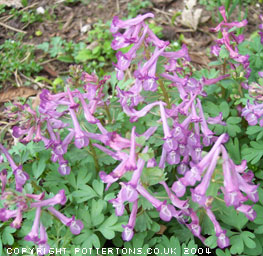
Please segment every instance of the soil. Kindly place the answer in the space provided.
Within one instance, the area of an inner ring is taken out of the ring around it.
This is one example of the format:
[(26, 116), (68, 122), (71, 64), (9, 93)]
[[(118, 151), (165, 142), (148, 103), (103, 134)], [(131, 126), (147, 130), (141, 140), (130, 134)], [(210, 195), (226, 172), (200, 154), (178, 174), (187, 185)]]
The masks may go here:
[[(75, 42), (85, 41), (89, 32), (100, 19), (104, 22), (111, 20), (116, 15), (122, 18), (128, 17), (128, 5), (133, 0), (90, 0), (74, 1), (74, 3), (69, 3), (65, 0), (28, 0), (28, 6), (22, 10), (34, 9), (41, 7), (48, 11), (49, 17), (45, 21), (28, 24), (22, 23), (19, 18), (12, 17), (7, 12), (0, 15), (0, 22), (15, 29), (19, 29), (27, 32), (22, 41), (27, 44), (37, 45), (50, 40), (51, 37), (58, 36), (68, 41), (72, 40)], [(176, 18), (172, 25), (173, 16), (183, 10), (184, 6), (184, 1), (168, 0), (151, 0), (151, 7), (140, 10), (140, 13), (153, 12), (155, 16), (154, 22), (158, 25), (163, 27), (163, 39), (171, 41), (178, 40), (181, 35), (183, 35), (183, 41), (188, 47), (193, 64), (199, 67), (207, 67), (207, 63), (209, 62), (208, 47), (212, 45), (216, 37), (209, 29), (216, 26), (216, 21), (217, 11), (210, 12), (205, 9), (205, 6), (198, 5), (194, 8), (200, 8), (203, 10), (201, 19), (205, 18), (205, 22), (199, 24), (196, 31), (188, 27), (183, 26), (180, 21), (180, 17)], [(68, 70), (69, 64), (60, 62), (45, 55), (44, 56), (42, 51), (36, 51), (37, 59), (44, 59), (43, 70), (40, 75), (52, 79)], [(260, 10), (260, 6), (254, 5), (248, 6), (248, 26), (246, 27), (245, 36), (250, 36), (251, 31), (256, 31), (260, 22), (259, 18)], [(7, 39), (16, 39), (16, 32), (5, 26), (0, 26), (0, 45)], [(240, 12), (237, 8), (229, 19), (234, 20)], [(81, 28), (87, 25), (87, 31), (81, 34)], [(42, 31), (42, 36), (36, 36), (36, 31)], [(241, 16), (244, 16), (246, 10), (242, 10)]]

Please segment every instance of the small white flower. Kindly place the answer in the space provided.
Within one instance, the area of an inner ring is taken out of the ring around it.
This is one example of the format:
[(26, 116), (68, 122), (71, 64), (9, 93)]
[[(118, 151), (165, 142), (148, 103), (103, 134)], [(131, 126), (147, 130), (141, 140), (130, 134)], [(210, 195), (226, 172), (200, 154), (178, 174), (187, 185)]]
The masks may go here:
[(83, 34), (87, 32), (90, 28), (90, 25), (88, 24), (81, 27), (81, 33), (83, 33)]
[(44, 14), (45, 13), (45, 9), (42, 7), (38, 7), (36, 10), (37, 14)]

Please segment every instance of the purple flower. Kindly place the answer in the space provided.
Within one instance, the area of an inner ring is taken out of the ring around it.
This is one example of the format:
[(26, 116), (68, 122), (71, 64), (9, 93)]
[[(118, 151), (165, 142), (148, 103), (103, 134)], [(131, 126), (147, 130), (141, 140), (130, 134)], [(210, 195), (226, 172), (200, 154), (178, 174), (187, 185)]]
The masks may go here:
[(180, 155), (178, 151), (179, 150), (173, 150), (169, 152), (168, 151), (166, 158), (167, 163), (171, 165), (175, 165), (179, 163), (180, 161)]
[(7, 181), (7, 170), (5, 169), (0, 172), (1, 187), (1, 194), (2, 192), (2, 195), (5, 190), (6, 185)]
[(201, 231), (201, 227), (199, 223), (199, 219), (196, 213), (197, 212), (194, 212), (190, 207), (189, 212), (190, 210), (190, 214), (189, 216), (191, 219), (192, 220), (190, 224), (185, 223), (187, 224), (186, 225), (193, 234), (195, 236), (200, 238)]
[(34, 194), (26, 194), (26, 197), (39, 201), (43, 200), (45, 196), (45, 192), (42, 192), (42, 193), (38, 195)]
[(157, 85), (156, 80), (159, 79), (155, 76), (158, 57), (162, 54), (166, 47), (166, 45), (160, 49), (157, 47), (156, 47), (152, 56), (151, 57), (136, 74), (136, 77), (142, 80), (143, 80), (143, 86), (144, 90), (149, 91), (156, 91), (157, 89)]
[(165, 221), (170, 221), (172, 217), (177, 215), (177, 213), (175, 209), (172, 205), (168, 205), (167, 206), (166, 201), (162, 202), (157, 199), (150, 194), (142, 185), (138, 184), (137, 189), (137, 191), (151, 203), (159, 212), (160, 216), (161, 219)]
[(147, 33), (148, 29), (147, 25), (144, 29), (143, 33), (141, 37), (132, 47), (128, 52), (124, 54), (121, 52), (117, 52), (116, 56), (117, 58), (117, 63), (116, 68), (119, 70), (123, 71), (129, 68), (132, 59), (134, 59), (136, 55), (136, 51), (138, 50), (142, 43)]
[(192, 200), (200, 205), (205, 207), (207, 206), (206, 201), (207, 203), (207, 199), (206, 192), (209, 186), (211, 178), (217, 163), (218, 157), (220, 153), (220, 148), (218, 148), (213, 156), (211, 160), (211, 162), (203, 178), (201, 183), (194, 189), (191, 189), (192, 196)]
[(239, 189), (247, 194), (247, 197), (252, 201), (256, 203), (259, 199), (258, 192), (259, 183), (258, 185), (251, 185), (246, 182), (240, 174), (236, 172), (237, 179), (239, 184)]
[(216, 142), (211, 149), (206, 155), (199, 163), (194, 165), (190, 170), (186, 172), (183, 178), (181, 178), (173, 184), (172, 189), (178, 197), (179, 197), (183, 196), (186, 190), (186, 186), (190, 186), (188, 185), (194, 186), (196, 182), (201, 180), (201, 175), (207, 166), (208, 167), (210, 164), (210, 162), (218, 147), (220, 147), (221, 143), (224, 142), (225, 138), (227, 137), (226, 134), (222, 134), (217, 140)]
[(120, 183), (122, 187), (119, 193), (119, 197), (121, 198), (124, 203), (126, 201), (131, 202), (135, 202), (138, 198), (138, 191), (137, 193), (136, 188), (133, 184), (127, 183), (122, 183), (122, 182)]
[(60, 156), (58, 158), (59, 163), (59, 167), (58, 170), (61, 175), (66, 176), (64, 175), (69, 175), (71, 170), (70, 166), (68, 166), (68, 161), (63, 158), (64, 157)]
[(214, 226), (217, 238), (218, 238), (217, 241), (218, 246), (222, 249), (229, 246), (230, 244), (229, 238), (226, 235), (226, 231), (222, 229), (215, 217), (212, 211), (208, 208), (206, 208), (206, 212), (208, 216), (212, 222)]
[(222, 151), (223, 161), (224, 184), (224, 188), (222, 190), (224, 194), (224, 199), (226, 203), (227, 207), (233, 205), (236, 209), (242, 202), (246, 201), (246, 199), (242, 194), (239, 189), (239, 182), (238, 180), (236, 171), (232, 168), (228, 155), (224, 147), (222, 146), (221, 145)]
[(114, 208), (115, 208), (115, 212), (116, 216), (122, 216), (124, 212), (124, 207), (123, 200), (119, 197), (117, 197), (117, 198), (109, 200), (110, 204), (111, 202)]
[(181, 175), (184, 175), (189, 169), (189, 168), (187, 164), (189, 161), (189, 157), (190, 156), (186, 155), (180, 164), (177, 168), (177, 172)]
[(165, 181), (160, 182), (164, 187), (169, 198), (174, 206), (184, 211), (184, 212), (188, 212), (189, 204), (188, 205), (188, 200), (181, 200), (172, 193)]
[(132, 128), (131, 137), (131, 141), (130, 152), (129, 157), (126, 163), (126, 167), (125, 165), (126, 170), (135, 170), (136, 168), (136, 148), (135, 135), (135, 131), (136, 127), (135, 126)]
[(172, 190), (178, 197), (182, 197), (185, 193), (186, 189), (186, 185), (183, 184), (183, 179), (179, 179), (179, 180), (174, 182), (172, 186)]
[(28, 241), (32, 241), (32, 242), (36, 243), (40, 240), (38, 236), (39, 232), (39, 228), (41, 212), (41, 207), (37, 207), (36, 210), (35, 218), (33, 224), (32, 229), (28, 235), (26, 235), (24, 239)]
[(67, 88), (67, 93), (69, 100), (70, 105), (68, 106), (72, 109), (74, 109), (78, 108), (79, 104), (78, 104), (74, 101), (72, 92), (69, 88), (68, 86)]
[(153, 18), (155, 16), (151, 13), (146, 13), (148, 14), (140, 15), (139, 15), (135, 18), (124, 21), (120, 20), (117, 16), (113, 16), (115, 17), (113, 18), (110, 30), (113, 34), (118, 32), (119, 29), (129, 28), (129, 27), (142, 23), (145, 19), (149, 18)]
[[(145, 164), (145, 162), (143, 159), (139, 158), (136, 171), (134, 169), (133, 175), (131, 179), (128, 183), (122, 183), (121, 181), (122, 188), (119, 193), (119, 196), (122, 200), (124, 202), (126, 201), (133, 202), (138, 199), (138, 193), (136, 189), (136, 188), (138, 184)], [(148, 151), (148, 147), (145, 147), (142, 153), (146, 153)]]
[(188, 49), (186, 45), (184, 44), (183, 44), (181, 49), (175, 52), (164, 52), (160, 55), (166, 58), (177, 60), (178, 59), (184, 58), (188, 61), (190, 61), (190, 58), (188, 53)]
[(223, 117), (222, 112), (220, 112), (218, 116), (214, 117), (209, 117), (207, 120), (208, 123), (211, 124), (219, 124), (225, 126), (226, 126), (226, 123), (222, 121)]
[(201, 122), (201, 130), (204, 136), (206, 137), (213, 136), (214, 133), (209, 129), (207, 124), (206, 121), (203, 111), (202, 106), (200, 99), (197, 99), (197, 104), (199, 109), (199, 113), (201, 117), (202, 121)]
[(49, 253), (50, 246), (49, 246), (47, 242), (48, 238), (46, 231), (46, 229), (42, 223), (40, 223), (40, 239), (37, 243), (38, 247), (37, 251), (38, 255), (42, 255), (41, 256)]
[(94, 117), (91, 113), (89, 109), (87, 104), (82, 95), (82, 93), (78, 93), (80, 94), (78, 96), (81, 102), (84, 113), (85, 119), (88, 121), (86, 122), (93, 123), (93, 124), (99, 122), (99, 120)]
[(123, 107), (123, 111), (129, 116), (131, 117), (130, 120), (132, 122), (136, 122), (139, 118), (144, 116), (154, 107), (160, 104), (160, 103), (164, 104), (161, 102), (155, 102), (151, 103), (142, 108), (141, 110), (137, 111), (135, 109), (131, 109), (127, 104), (123, 104), (122, 107)]
[(0, 220), (4, 222), (10, 220), (8, 219), (15, 218), (17, 216), (18, 212), (17, 208), (16, 210), (10, 210), (5, 208), (1, 208), (0, 211)]
[[(129, 28), (123, 33), (125, 34), (122, 34), (118, 32), (113, 35), (114, 39), (112, 40), (111, 47), (114, 50), (118, 50), (118, 49), (126, 47), (130, 45), (129, 39), (131, 36), (134, 30), (135, 26), (133, 26)], [(140, 24), (139, 26), (137, 26), (135, 27), (141, 28)]]
[(185, 79), (178, 77), (174, 72), (174, 75), (173, 76), (169, 74), (165, 73), (161, 73), (163, 74), (160, 74), (160, 76), (164, 77), (164, 78), (173, 82), (177, 84), (178, 83), (182, 84), (183, 85), (187, 84), (186, 83), (186, 79)]
[(74, 143), (77, 148), (82, 148), (88, 146), (89, 142), (89, 140), (82, 130), (81, 131), (80, 125), (77, 119), (75, 111), (71, 108), (69, 108), (69, 111), (73, 122), (75, 135), (75, 139)]
[(67, 217), (58, 211), (53, 207), (49, 207), (48, 210), (55, 216), (65, 225), (70, 227), (70, 232), (71, 230), (72, 234), (76, 235), (80, 234), (80, 233), (84, 226), (81, 220), (75, 220), (75, 216), (74, 216), (70, 218)]
[(122, 160), (120, 156), (119, 152), (114, 152), (107, 148), (99, 144), (95, 143), (91, 144), (96, 147), (105, 153), (110, 156), (114, 159), (116, 160), (120, 160), (118, 161)]
[(25, 172), (22, 170), (22, 166), (18, 166), (20, 167), (16, 167), (18, 168), (13, 172), (15, 176), (16, 186), (16, 190), (20, 192), (22, 192), (23, 185), (24, 185), (29, 178), (29, 175)]
[[(166, 45), (170, 43), (169, 42), (161, 40), (155, 35), (151, 29), (148, 29), (148, 36), (145, 41), (147, 42), (145, 43), (151, 43), (155, 46), (159, 48), (163, 48), (164, 46), (168, 46)], [(147, 25), (143, 24), (144, 27)]]
[(6, 149), (0, 144), (0, 148), (5, 155), (7, 159), (8, 160), (11, 167), (15, 176), (16, 186), (16, 190), (20, 192), (22, 192), (22, 190), (23, 186), (28, 179), (29, 179), (29, 175), (25, 172), (22, 170), (22, 166), (17, 166)]
[(134, 232), (133, 230), (135, 225), (137, 212), (138, 208), (138, 200), (134, 201), (131, 214), (129, 220), (128, 224), (127, 225), (123, 225), (121, 226), (125, 229), (124, 230), (122, 233), (122, 239), (125, 241), (130, 241), (132, 238), (134, 234)]
[(246, 205), (242, 204), (237, 208), (235, 209), (238, 211), (244, 213), (247, 218), (251, 221), (255, 221), (253, 220), (255, 219), (257, 215), (255, 210), (253, 210), (253, 205)]
[(10, 225), (12, 227), (16, 229), (20, 228), (21, 227), (22, 219), (23, 215), (22, 217), (22, 207), (19, 207), (17, 210), (16, 217)]
[[(100, 123), (97, 123), (97, 125), (100, 130), (104, 136), (100, 135), (101, 134), (96, 135), (96, 139), (95, 137), (93, 138), (101, 141), (113, 149), (117, 151), (119, 151), (125, 148), (129, 148), (131, 145), (131, 141), (127, 139), (120, 136), (117, 132), (113, 132), (111, 133), (106, 130)], [(104, 138), (106, 137), (107, 139)]]
[[(164, 135), (164, 139), (165, 141), (163, 146), (164, 148), (167, 152), (174, 151), (178, 148), (178, 143), (176, 139), (172, 137), (167, 121), (166, 116), (165, 110), (163, 104), (164, 103), (160, 103), (160, 109), (163, 126)], [(170, 161), (170, 160), (168, 161), (173, 162), (175, 161)], [(177, 159), (176, 163), (178, 161)], [(169, 158), (171, 158), (170, 156)]]
[(103, 183), (106, 183), (107, 185), (105, 190), (108, 190), (112, 183), (113, 183), (123, 176), (127, 171), (126, 166), (127, 160), (128, 162), (128, 157), (124, 158), (121, 163), (109, 174), (107, 174), (103, 171), (99, 172), (99, 175)]
[(74, 132), (73, 130), (68, 133), (68, 134), (62, 142), (61, 141), (57, 143), (54, 144), (53, 149), (53, 150), (55, 154), (61, 156), (68, 152), (67, 151), (68, 147), (72, 140), (74, 136)]
[(49, 206), (53, 206), (57, 204), (58, 204), (64, 205), (65, 204), (67, 199), (66, 200), (65, 192), (64, 190), (60, 190), (54, 197), (44, 200), (37, 202), (31, 203), (31, 207), (40, 207)]

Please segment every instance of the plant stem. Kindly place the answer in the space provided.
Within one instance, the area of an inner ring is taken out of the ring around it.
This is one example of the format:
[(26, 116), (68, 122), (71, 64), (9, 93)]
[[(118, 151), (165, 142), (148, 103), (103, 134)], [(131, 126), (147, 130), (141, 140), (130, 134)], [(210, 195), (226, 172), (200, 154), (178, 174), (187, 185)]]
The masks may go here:
[(112, 122), (112, 118), (107, 104), (104, 102), (104, 105), (106, 113), (108, 117), (109, 122), (110, 124)]
[(171, 105), (168, 94), (165, 88), (165, 86), (162, 79), (159, 79), (159, 84), (161, 89), (163, 93), (164, 98), (167, 105), (167, 108), (170, 109), (171, 107)]
[(93, 159), (94, 159), (94, 163), (97, 174), (100, 170), (98, 160), (95, 149), (94, 148), (91, 142), (90, 140), (89, 145), (92, 155)]

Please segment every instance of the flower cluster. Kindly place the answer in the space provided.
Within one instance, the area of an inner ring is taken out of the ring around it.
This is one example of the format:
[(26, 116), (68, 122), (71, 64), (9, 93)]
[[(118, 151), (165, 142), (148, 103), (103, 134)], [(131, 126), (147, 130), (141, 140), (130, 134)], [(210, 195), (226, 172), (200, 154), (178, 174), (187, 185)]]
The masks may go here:
[[(83, 73), (81, 79), (83, 88), (75, 89), (73, 79), (68, 79), (65, 91), (55, 94), (45, 89), (40, 95), (40, 103), (38, 111), (27, 105), (16, 104), (14, 108), (8, 108), (8, 117), (21, 123), (13, 128), (13, 135), (23, 143), (43, 141), (46, 149), (50, 149), (52, 154), (51, 161), (59, 163), (58, 171), (62, 176), (69, 175), (72, 169), (66, 155), (72, 143), (80, 150), (89, 146), (94, 152), (94, 147), (108, 155), (118, 162), (117, 166), (109, 172), (105, 170), (97, 170), (100, 178), (108, 190), (114, 182), (121, 186), (115, 198), (109, 201), (113, 206), (118, 217), (128, 212), (129, 216), (128, 224), (123, 225), (122, 239), (128, 242), (133, 238), (137, 213), (141, 205), (140, 199), (144, 198), (158, 211), (161, 220), (168, 222), (174, 218), (180, 223), (185, 225), (194, 235), (204, 242), (205, 238), (202, 234), (198, 213), (190, 204), (197, 204), (199, 208), (203, 208), (214, 227), (218, 245), (221, 249), (229, 246), (229, 239), (226, 235), (226, 231), (221, 227), (214, 214), (212, 205), (215, 198), (207, 193), (209, 186), (215, 182), (215, 176), (219, 175), (222, 186), (217, 195), (224, 199), (226, 206), (232, 206), (251, 220), (255, 220), (256, 214), (251, 205), (245, 204), (249, 199), (255, 204), (258, 200), (257, 185), (253, 185), (253, 173), (246, 170), (246, 160), (237, 166), (231, 159), (224, 145), (229, 139), (227, 132), (218, 136), (209, 128), (209, 124), (226, 126), (222, 111), (216, 116), (208, 116), (203, 110), (202, 100), (207, 96), (206, 88), (230, 76), (226, 74), (213, 79), (195, 78), (190, 67), (188, 49), (184, 44), (178, 52), (169, 52), (169, 43), (158, 38), (144, 20), (154, 17), (152, 12), (124, 21), (115, 16), (110, 29), (113, 34), (112, 48), (117, 51), (117, 63), (114, 63), (117, 79), (124, 80), (126, 71), (134, 76), (134, 80), (130, 87), (122, 88), (116, 85), (117, 96), (122, 110), (130, 119), (132, 124), (147, 116), (152, 117), (155, 125), (144, 129), (142, 134), (136, 133), (136, 123), (125, 137), (114, 128), (106, 126), (112, 121), (109, 106), (110, 99), (105, 94), (106, 84), (110, 77), (106, 76), (101, 80), (94, 74)], [(46, 230), (40, 219), (41, 211), (46, 211), (56, 217), (76, 235), (83, 229), (83, 223), (74, 217), (68, 218), (55, 208), (56, 205), (65, 205), (66, 201), (65, 191), (61, 190), (54, 196), (44, 200), (44, 192), (39, 195), (24, 193), (24, 185), (31, 179), (21, 166), (17, 166), (6, 149), (0, 144), (0, 149), (9, 163), (13, 172), (16, 186), (15, 191), (7, 188), (7, 177), (11, 177), (6, 170), (1, 171), (0, 176), (4, 206), (0, 211), (0, 220), (5, 221), (15, 218), (11, 225), (18, 229), (21, 225), (23, 212), (35, 209), (35, 217), (32, 229), (25, 239), (33, 242), (44, 251), (41, 255), (45, 254), (49, 247)], [(227, 23), (225, 9), (221, 6), (220, 11), (224, 20), (213, 31), (222, 32), (222, 37), (211, 50), (218, 57), (221, 48), (225, 47), (234, 62), (230, 64), (233, 69), (243, 66), (246, 71), (246, 78), (250, 75), (248, 55), (240, 55), (236, 45), (245, 40), (229, 29), (245, 27), (247, 21)], [(153, 187), (142, 180), (144, 171), (150, 169), (158, 169), (164, 173), (167, 166), (173, 166), (177, 171), (176, 180), (166, 180), (165, 175), (156, 183), (167, 195), (166, 200), (161, 200), (156, 195)], [(248, 105), (241, 113), (250, 125), (255, 125), (262, 116), (262, 104)], [(153, 102), (148, 100), (147, 93), (162, 93), (158, 100)], [(151, 138), (156, 135), (163, 141), (158, 146), (152, 146)], [(192, 197), (180, 199), (187, 193), (188, 186)], [(101, 119), (101, 111), (108, 115), (108, 120)], [(168, 87), (173, 92), (169, 96)], [(99, 160), (93, 155), (94, 161)], [(259, 122), (263, 125), (262, 118)], [(176, 100), (173, 94), (177, 94)], [(223, 163), (221, 167), (220, 157)]]
[[(140, 177), (146, 162), (138, 156), (136, 168), (128, 168), (130, 159), (136, 160), (135, 156), (123, 156), (119, 165), (113, 172), (107, 175), (104, 171), (99, 174), (103, 181), (109, 185), (118, 180), (128, 171), (133, 171), (132, 179), (128, 183), (120, 182), (121, 189), (116, 198), (109, 201), (115, 206), (116, 216), (124, 215), (124, 202), (133, 203), (129, 222), (124, 228), (123, 239), (127, 241), (132, 239), (139, 196), (146, 198), (159, 212), (161, 220), (170, 221), (173, 217), (187, 226), (195, 236), (199, 237), (203, 242), (205, 238), (201, 234), (201, 229), (197, 215), (185, 200), (178, 199), (185, 194), (187, 186), (194, 186), (196, 182), (200, 182), (198, 186), (191, 190), (192, 196), (192, 201), (205, 208), (207, 215), (214, 225), (216, 234), (218, 238), (218, 246), (222, 248), (229, 246), (229, 240), (217, 221), (211, 209), (212, 198), (206, 196), (206, 192), (210, 183), (221, 151), (224, 161), (223, 168), (224, 186), (222, 190), (227, 207), (233, 205), (238, 211), (242, 212), (252, 221), (255, 217), (255, 212), (250, 205), (243, 204), (249, 199), (257, 203), (257, 186), (250, 184), (253, 177), (247, 180), (248, 174), (243, 172), (246, 168), (245, 162), (240, 166), (236, 166), (230, 158), (222, 144), (228, 141), (228, 134), (223, 134), (217, 138), (208, 127), (208, 123), (226, 125), (222, 118), (222, 112), (219, 116), (206, 118), (203, 112), (200, 96), (205, 96), (204, 87), (215, 83), (227, 77), (226, 75), (213, 79), (202, 79), (198, 81), (185, 73), (184, 65), (180, 67), (179, 60), (184, 64), (189, 58), (186, 46), (177, 52), (167, 52), (168, 43), (161, 40), (154, 36), (143, 20), (152, 16), (152, 14), (145, 14), (134, 19), (122, 21), (115, 17), (110, 30), (114, 33), (113, 48), (118, 49), (132, 45), (128, 53), (117, 52), (118, 61), (115, 65), (118, 80), (124, 79), (124, 71), (131, 67), (132, 60), (136, 58), (136, 51), (140, 51), (140, 60), (136, 60), (138, 64), (133, 66), (135, 81), (133, 86), (125, 91), (117, 88), (120, 102), (125, 113), (130, 117), (130, 121), (134, 122), (148, 113), (154, 107), (159, 106), (164, 135), (163, 139), (162, 154), (158, 166), (163, 169), (166, 163), (170, 165), (177, 165), (177, 171), (180, 178), (173, 184), (171, 190), (164, 181), (160, 182), (164, 187), (172, 204), (165, 201), (160, 201), (151, 194), (142, 182)], [(230, 38), (234, 39), (237, 44), (244, 38), (235, 36), (233, 32), (227, 32), (230, 27), (242, 27), (246, 25), (246, 19), (242, 22), (227, 23), (225, 9), (219, 8), (224, 20), (214, 30), (223, 32), (223, 39), (217, 42), (217, 50), (223, 43), (230, 53), (231, 58), (244, 65), (248, 65), (248, 56), (241, 56), (236, 48), (233, 49), (230, 43)], [(163, 90), (166, 103), (156, 102), (148, 104), (138, 111), (134, 108), (140, 103), (145, 102), (145, 98), (140, 93), (144, 91), (157, 91), (158, 86)], [(179, 105), (171, 104), (166, 97), (164, 84), (168, 82), (178, 90), (181, 101)], [(135, 126), (132, 130), (130, 153), (134, 154), (135, 136)], [(157, 74), (156, 67), (161, 56), (165, 72)], [(203, 146), (213, 146), (207, 155), (202, 158)], [(156, 166), (158, 161), (154, 158), (147, 161), (147, 167)], [(192, 220), (190, 225), (184, 221), (186, 215)], [(148, 47), (154, 47), (152, 53), (148, 51)], [(173, 126), (169, 126), (168, 119), (172, 120)], [(118, 29), (124, 29), (124, 34), (119, 33)], [(247, 198), (241, 193), (246, 192)], [(141, 152), (147, 152), (147, 147)], [(119, 151), (114, 153), (120, 155)]]
[[(222, 6), (218, 8), (223, 18), (223, 21), (219, 23), (217, 27), (216, 27), (210, 30), (214, 32), (219, 32), (219, 30), (222, 34), (222, 38), (216, 40), (216, 45), (212, 46), (211, 53), (218, 57), (221, 49), (221, 46), (224, 46), (227, 51), (228, 51), (230, 58), (234, 60), (236, 64), (232, 63), (231, 65), (231, 69), (236, 70), (237, 66), (242, 66), (246, 73), (245, 74), (246, 79), (250, 76), (251, 70), (249, 67), (249, 55), (240, 55), (237, 45), (244, 41), (244, 35), (241, 34), (237, 36), (233, 30), (234, 26), (236, 28), (241, 28), (246, 26), (247, 25), (247, 21), (245, 18), (243, 21), (239, 22), (233, 22), (229, 23), (227, 22), (226, 11), (223, 5)], [(243, 86), (246, 87), (245, 83)]]
[(11, 223), (10, 226), (16, 229), (21, 228), (23, 217), (23, 213), (33, 209), (35, 209), (35, 219), (34, 219), (31, 231), (23, 238), (28, 241), (32, 241), (38, 247), (37, 251), (39, 255), (46, 255), (48, 252), (50, 247), (48, 243), (48, 236), (45, 227), (40, 219), (42, 211), (46, 211), (46, 210), (60, 220), (64, 225), (68, 226), (73, 234), (78, 235), (83, 228), (83, 223), (79, 220), (75, 220), (75, 217), (68, 218), (58, 211), (52, 206), (59, 205), (65, 205), (66, 201), (65, 190), (60, 190), (55, 196), (45, 199), (45, 192), (38, 194), (28, 194), (22, 189), (29, 178), (29, 175), (23, 170), (21, 165), (17, 166), (8, 151), (0, 144), (0, 149), (5, 156), (9, 163), (14, 175), (16, 186), (15, 191), (11, 186), (7, 188), (7, 183), (9, 186), (8, 178), (11, 177), (6, 169), (2, 170), (0, 174), (0, 178), (2, 187), (1, 192), (1, 199), (4, 207), (0, 209), (0, 220), (4, 222), (14, 219)]

